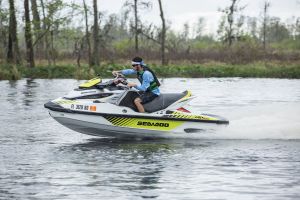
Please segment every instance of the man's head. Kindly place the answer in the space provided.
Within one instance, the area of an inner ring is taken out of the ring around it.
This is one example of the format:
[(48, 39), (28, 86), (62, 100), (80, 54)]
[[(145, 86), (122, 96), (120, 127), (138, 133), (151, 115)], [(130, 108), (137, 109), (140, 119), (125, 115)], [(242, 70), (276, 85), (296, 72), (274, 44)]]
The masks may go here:
[(142, 70), (142, 68), (144, 65), (143, 59), (140, 57), (136, 57), (132, 59), (132, 66), (134, 70), (138, 71)]

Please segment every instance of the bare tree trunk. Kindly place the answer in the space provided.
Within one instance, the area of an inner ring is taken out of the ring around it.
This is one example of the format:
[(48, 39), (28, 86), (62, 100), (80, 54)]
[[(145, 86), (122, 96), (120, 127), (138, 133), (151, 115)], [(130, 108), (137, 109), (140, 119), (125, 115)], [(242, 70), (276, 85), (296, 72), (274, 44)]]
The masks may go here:
[(80, 38), (75, 42), (74, 47), (74, 51), (77, 56), (76, 62), (79, 70), (81, 68), (81, 66), (80, 62), (83, 48), (83, 39), (85, 38)]
[[(0, 48), (3, 50), (8, 47), (8, 43), (7, 42), (8, 38), (8, 34), (5, 32), (7, 32), (5, 26), (4, 28), (4, 23), (3, 23), (4, 21), (2, 17), (0, 17), (0, 36), (1, 46)], [(3, 12), (2, 7), (2, 0), (0, 0), (0, 13), (2, 13)], [(0, 55), (1, 57), (5, 57), (2, 53), (4, 53), (4, 51), (0, 51), (1, 53), (3, 55)]]
[(135, 51), (137, 54), (139, 50), (138, 31), (138, 14), (137, 1), (139, 0), (134, 0), (134, 8), (135, 24), (134, 28), (135, 30), (134, 29), (135, 37)]
[(90, 69), (92, 65), (91, 50), (90, 36), (89, 32), (88, 28), (89, 30), (88, 20), (88, 16), (87, 12), (88, 10), (86, 5), (85, 0), (83, 0), (84, 7), (85, 19), (85, 24), (86, 28), (85, 26), (86, 34), (86, 40), (88, 47), (88, 57), (89, 67)]
[(15, 12), (14, 0), (9, 0), (9, 27), (8, 42), (7, 61), (9, 63), (21, 64), (21, 60), (19, 50), (17, 34), (17, 23), (16, 19)]
[(266, 1), (265, 2), (264, 7), (263, 22), (263, 47), (265, 51), (266, 49), (266, 35), (267, 29), (266, 31), (267, 27), (267, 22), (268, 8), (270, 7), (270, 3)]
[(228, 38), (228, 43), (230, 47), (232, 44), (233, 35), (233, 31), (234, 15), (235, 10), (236, 12), (235, 7), (236, 2), (237, 4), (237, 0), (232, 0), (232, 3), (230, 7), (229, 8), (229, 12), (227, 18), (228, 24), (229, 22)]
[[(37, 6), (37, 4), (36, 0), (31, 0), (31, 8), (32, 12), (33, 20), (34, 33), (36, 42), (35, 41), (36, 47), (36, 51), (39, 55), (37, 56), (40, 56), (40, 54), (43, 49), (43, 44), (40, 39), (41, 39), (41, 22)], [(38, 40), (40, 41), (37, 41)]]
[(44, 59), (45, 58), (46, 58), (48, 62), (48, 65), (52, 64), (51, 63), (50, 59), (49, 58), (49, 46), (47, 45), (48, 43), (48, 33), (46, 33), (45, 30), (46, 32), (47, 27), (46, 20), (45, 5), (43, 0), (40, 0), (42, 9), (43, 17), (43, 23), (42, 27), (44, 32), (45, 32), (45, 35), (45, 36), (42, 42), (43, 42)]
[(162, 6), (162, 4), (161, 0), (158, 0), (159, 4), (160, 12), (160, 16), (162, 21), (162, 25), (161, 40), (161, 59), (162, 65), (163, 65), (167, 64), (165, 56), (165, 48), (166, 32), (166, 28), (164, 14)]
[(48, 33), (45, 33), (47, 32), (45, 31), (50, 28), (48, 24), (48, 28), (47, 27), (45, 10), (45, 6), (43, 0), (40, 0), (41, 5), (42, 9), (43, 17), (43, 23), (42, 27), (43, 31), (45, 34), (44, 40), (43, 41), (43, 45), (44, 49), (43, 49), (45, 53), (45, 58), (46, 58), (48, 62), (48, 66), (52, 65), (51, 64), (51, 62), (49, 54), (49, 48)]
[(54, 46), (54, 30), (51, 30), (50, 33), (51, 49), (51, 55), (50, 53), (52, 61), (54, 66), (56, 65), (56, 52)]
[(13, 40), (12, 38), (14, 33), (16, 33), (16, 31), (12, 29), (14, 29), (16, 28), (15, 25), (17, 25), (13, 22), (15, 19), (15, 13), (14, 2), (13, 0), (9, 0), (9, 26), (8, 43), (7, 60), (8, 63), (11, 63), (15, 61), (14, 57)]
[(99, 39), (98, 35), (99, 37), (98, 31), (99, 33), (98, 19), (98, 15), (97, 0), (92, 1), (94, 2), (93, 6), (94, 10), (94, 24), (93, 35), (94, 43), (93, 56), (94, 62), (93, 60), (93, 65), (99, 66)]
[(30, 19), (29, 3), (28, 1), (30, 0), (24, 0), (25, 20), (25, 34), (26, 50), (26, 54), (27, 66), (29, 67), (33, 67), (35, 66), (34, 59), (34, 54), (32, 42), (31, 24)]

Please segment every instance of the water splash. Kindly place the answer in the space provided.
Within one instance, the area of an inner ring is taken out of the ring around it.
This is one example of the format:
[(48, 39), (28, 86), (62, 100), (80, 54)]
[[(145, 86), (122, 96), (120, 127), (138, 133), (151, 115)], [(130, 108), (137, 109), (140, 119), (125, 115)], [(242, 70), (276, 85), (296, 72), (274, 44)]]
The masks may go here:
[(230, 119), (230, 125), (221, 129), (213, 137), (224, 139), (300, 139), (300, 103), (270, 103), (272, 104), (247, 107), (238, 108), (234, 109), (227, 113), (228, 115), (224, 114)]

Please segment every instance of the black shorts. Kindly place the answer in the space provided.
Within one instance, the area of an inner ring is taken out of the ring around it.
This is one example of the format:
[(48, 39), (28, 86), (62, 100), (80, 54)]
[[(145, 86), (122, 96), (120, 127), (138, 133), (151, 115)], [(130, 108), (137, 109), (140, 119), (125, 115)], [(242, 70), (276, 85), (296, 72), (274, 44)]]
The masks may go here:
[(152, 92), (145, 92), (141, 94), (139, 98), (143, 101), (140, 103), (145, 104), (151, 101), (157, 97), (159, 96), (157, 95)]

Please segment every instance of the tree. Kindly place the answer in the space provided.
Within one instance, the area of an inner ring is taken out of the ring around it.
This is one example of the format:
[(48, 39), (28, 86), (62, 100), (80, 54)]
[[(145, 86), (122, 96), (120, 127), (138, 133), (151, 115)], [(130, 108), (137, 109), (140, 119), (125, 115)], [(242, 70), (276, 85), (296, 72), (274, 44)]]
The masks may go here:
[(36, 46), (36, 51), (37, 53), (42, 51), (43, 49), (43, 44), (41, 40), (40, 39), (42, 36), (41, 23), (40, 16), (38, 10), (37, 1), (35, 0), (31, 0), (31, 7), (33, 19), (33, 24), (35, 40), (36, 41), (34, 46)]
[(137, 4), (137, 0), (134, 0), (134, 17), (135, 25), (134, 23), (135, 37), (135, 50), (137, 54), (138, 51), (138, 33), (139, 35), (138, 30), (138, 13)]
[(257, 18), (255, 17), (247, 17), (247, 30), (249, 34), (250, 34), (252, 38), (257, 40), (258, 36), (257, 35), (258, 31), (257, 30)]
[(182, 39), (187, 40), (188, 40), (190, 33), (190, 26), (188, 22), (185, 22), (183, 25), (183, 30), (181, 34)]
[(263, 13), (263, 48), (266, 49), (266, 39), (267, 31), (268, 15), (268, 10), (270, 6), (270, 3), (266, 1), (265, 1)]
[(239, 36), (238, 34), (243, 24), (244, 18), (243, 16), (237, 16), (237, 13), (241, 11), (245, 8), (245, 6), (241, 7), (238, 7), (237, 2), (238, 4), (238, 0), (231, 0), (231, 5), (222, 10), (220, 10), (224, 15), (222, 18), (220, 23), (219, 26), (218, 34), (220, 34), (222, 40), (227, 42), (229, 47), (232, 45), (234, 39), (238, 38)]
[(32, 68), (33, 67), (35, 66), (34, 59), (34, 54), (32, 41), (31, 24), (30, 17), (29, 4), (28, 0), (24, 0), (24, 8), (25, 14), (24, 12), (25, 18), (25, 36), (26, 50), (26, 54), (27, 66)]
[(92, 55), (91, 52), (90, 34), (89, 32), (88, 17), (88, 10), (87, 6), (85, 2), (85, 0), (83, 0), (84, 9), (85, 17), (85, 30), (86, 40), (88, 48), (88, 56), (89, 68), (90, 66), (90, 69), (93, 64), (92, 58), (91, 55)]
[(44, 40), (44, 44), (46, 57), (48, 61), (48, 65), (55, 64), (58, 53), (56, 46), (56, 37), (59, 35), (61, 27), (68, 26), (73, 18), (77, 13), (74, 14), (74, 11), (79, 9), (80, 6), (74, 3), (66, 3), (62, 0), (58, 0), (46, 1), (40, 0), (40, 4), (42, 9), (43, 18), (42, 21), (43, 23), (42, 28), (42, 32), (39, 38), (36, 39), (33, 45), (35, 46), (40, 40)]
[(98, 19), (98, 15), (97, 0), (93, 0), (94, 19), (93, 36), (94, 43), (93, 56), (93, 65), (99, 66), (99, 32)]
[(8, 52), (6, 52), (8, 45), (7, 46), (8, 42), (9, 18), (9, 10), (3, 6), (2, 5), (2, 0), (0, 0), (0, 57), (4, 57), (3, 58), (7, 57), (7, 53), (5, 56), (4, 54)]
[(9, 0), (9, 25), (8, 42), (7, 61), (9, 63), (21, 64), (21, 60), (19, 50), (17, 34), (17, 23), (16, 19), (15, 12), (14, 0)]
[(139, 2), (139, 0), (132, 0), (135, 2), (131, 3), (130, 0), (129, 0), (125, 2), (124, 6), (130, 9), (131, 10), (133, 10), (134, 16), (134, 24), (133, 28), (135, 40), (135, 52), (138, 53), (139, 51), (139, 42), (138, 37), (141, 32), (141, 28), (139, 28), (140, 21), (139, 17), (138, 12), (139, 7), (146, 8), (148, 9), (149, 8), (152, 6), (151, 2), (145, 2), (143, 1)]
[(40, 0), (40, 3), (41, 5), (43, 18), (42, 23), (42, 28), (44, 36), (42, 41), (44, 49), (43, 48), (45, 55), (45, 56), (48, 62), (48, 65), (50, 65), (51, 61), (50, 62), (49, 49), (48, 35), (47, 33), (49, 29), (47, 29), (51, 27), (47, 26), (47, 21), (45, 9), (45, 5), (43, 0)]
[(204, 29), (205, 29), (205, 24), (206, 26), (205, 22), (205, 18), (203, 17), (199, 17), (196, 24), (195, 23), (194, 29), (195, 37), (196, 39), (200, 39), (202, 37)]
[(295, 38), (296, 40), (300, 40), (300, 17), (298, 17), (295, 24)]
[(167, 64), (165, 56), (165, 50), (166, 46), (165, 48), (166, 36), (166, 25), (165, 21), (164, 14), (162, 6), (162, 4), (161, 0), (158, 0), (160, 11), (160, 15), (162, 23), (161, 37), (161, 59), (162, 65), (163, 65)]
[(233, 37), (233, 30), (234, 16), (233, 16), (236, 10), (235, 5), (237, 2), (237, 0), (232, 0), (232, 3), (228, 10), (229, 11), (227, 16), (227, 20), (229, 25), (228, 31), (227, 34), (228, 32), (227, 38), (228, 36), (228, 42), (229, 46), (231, 46)]
[(280, 42), (290, 37), (290, 33), (288, 29), (285, 24), (281, 22), (280, 18), (274, 17), (269, 19), (271, 20), (270, 21), (268, 26), (267, 26), (268, 40), (271, 42)]

